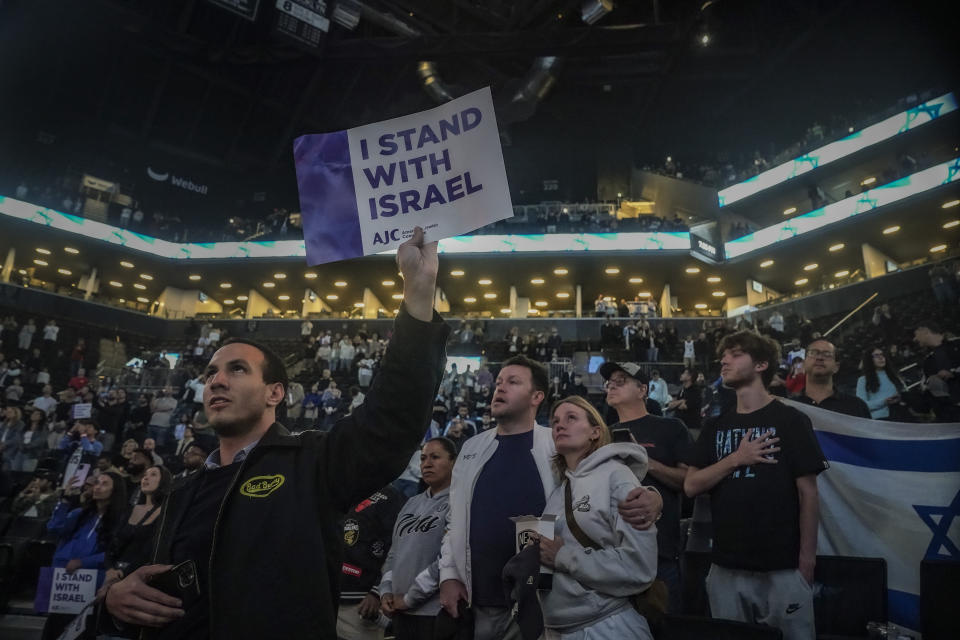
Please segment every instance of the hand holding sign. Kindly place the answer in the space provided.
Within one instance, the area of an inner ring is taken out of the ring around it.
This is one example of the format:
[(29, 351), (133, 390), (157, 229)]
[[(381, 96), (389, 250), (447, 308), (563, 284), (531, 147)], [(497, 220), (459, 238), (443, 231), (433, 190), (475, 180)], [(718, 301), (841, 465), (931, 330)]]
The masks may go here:
[(398, 248), (397, 263), (404, 280), (404, 300), (408, 313), (417, 319), (427, 322), (431, 321), (433, 312), (433, 301), (439, 266), (437, 251), (439, 244), (435, 241), (426, 243), (423, 229), (417, 226), (412, 237)]

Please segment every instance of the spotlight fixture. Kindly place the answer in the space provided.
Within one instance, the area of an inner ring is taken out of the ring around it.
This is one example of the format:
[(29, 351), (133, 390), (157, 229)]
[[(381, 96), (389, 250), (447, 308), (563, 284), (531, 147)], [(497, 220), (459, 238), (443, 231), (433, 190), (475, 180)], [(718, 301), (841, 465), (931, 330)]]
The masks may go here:
[(586, 0), (581, 7), (581, 17), (583, 22), (592, 25), (596, 23), (613, 10), (614, 6), (613, 0)]

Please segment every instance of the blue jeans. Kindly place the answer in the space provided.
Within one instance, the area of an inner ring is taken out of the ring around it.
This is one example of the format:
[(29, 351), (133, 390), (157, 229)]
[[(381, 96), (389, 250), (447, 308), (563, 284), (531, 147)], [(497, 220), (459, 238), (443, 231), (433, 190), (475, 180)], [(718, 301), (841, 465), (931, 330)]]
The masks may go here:
[(170, 427), (163, 427), (152, 425), (148, 425), (148, 437), (153, 438), (156, 444), (156, 449), (158, 452), (163, 449), (166, 442), (167, 436), (170, 431)]
[(658, 565), (657, 578), (663, 581), (667, 586), (669, 595), (668, 608), (668, 613), (675, 614), (680, 614), (682, 611), (682, 585), (678, 560), (670, 559), (660, 556), (658, 559)]
[(395, 489), (407, 498), (413, 497), (419, 493), (419, 483), (413, 481), (397, 478), (392, 484)]

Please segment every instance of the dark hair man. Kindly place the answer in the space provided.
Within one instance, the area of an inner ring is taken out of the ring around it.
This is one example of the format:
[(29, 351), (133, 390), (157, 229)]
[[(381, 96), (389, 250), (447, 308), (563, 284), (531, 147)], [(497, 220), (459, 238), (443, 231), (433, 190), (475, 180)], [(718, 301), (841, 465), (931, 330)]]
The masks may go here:
[(676, 399), (668, 402), (666, 409), (673, 409), (675, 417), (683, 421), (687, 428), (699, 430), (701, 426), (702, 388), (695, 384), (697, 373), (692, 368), (685, 368), (680, 376), (681, 387)]
[[(438, 264), (436, 243), (425, 243), (422, 229), (417, 228), (412, 238), (398, 248), (397, 261), (404, 280), (404, 302), (396, 321), (394, 334), (365, 402), (327, 432), (308, 431), (293, 437), (276, 420), (276, 408), (284, 399), (286, 375), (281, 364), (269, 350), (239, 340), (217, 349), (205, 370), (204, 411), (221, 444), (206, 461), (207, 469), (192, 476), (165, 501), (155, 544), (154, 564), (142, 567), (111, 587), (105, 598), (108, 612), (122, 623), (158, 627), (155, 638), (334, 638), (341, 560), (342, 529), (337, 528), (338, 519), (350, 508), (399, 475), (422, 438), (443, 369), (444, 349), (449, 329), (432, 310)], [(149, 585), (149, 578), (191, 559), (195, 563), (199, 597), (185, 590), (182, 598), (169, 596)]]
[(794, 400), (839, 413), (868, 419), (872, 417), (868, 407), (862, 399), (836, 390), (833, 384), (833, 377), (839, 370), (838, 352), (835, 346), (825, 339), (816, 339), (807, 346), (805, 353), (804, 370), (806, 374), (805, 387)]
[(688, 496), (710, 493), (714, 536), (712, 565), (705, 584), (713, 617), (768, 624), (783, 630), (785, 640), (808, 640), (815, 635), (812, 589), (817, 542), (818, 498), (816, 475), (828, 466), (813, 432), (811, 422), (803, 413), (776, 400), (766, 390), (779, 357), (779, 347), (773, 340), (749, 331), (742, 331), (725, 337), (718, 346), (723, 384), (736, 391), (737, 408), (725, 412), (704, 427), (696, 443), (683, 487)]
[[(515, 529), (510, 517), (542, 513), (548, 497), (559, 486), (551, 462), (556, 453), (551, 429), (536, 425), (536, 414), (548, 390), (548, 374), (545, 366), (521, 354), (505, 361), (496, 379), (491, 411), (498, 428), (484, 431), (465, 442), (453, 472), (450, 511), (440, 559), (440, 604), (451, 616), (457, 617), (458, 601), (464, 600), (471, 604), (475, 619), (474, 640), (518, 640), (520, 633), (503, 590), (501, 573), (506, 563), (515, 553)], [(647, 529), (659, 515), (663, 504), (657, 492), (641, 487), (631, 492), (619, 508), (624, 520), (639, 529)]]
[(960, 356), (960, 350), (955, 348), (951, 349), (949, 343), (945, 341), (942, 329), (937, 323), (930, 321), (923, 321), (914, 329), (914, 342), (928, 351), (920, 362), (925, 378), (925, 395), (931, 404), (938, 422), (954, 422), (960, 420)]
[(669, 590), (669, 610), (678, 614), (681, 610), (682, 589), (679, 570), (681, 493), (687, 466), (683, 461), (688, 459), (692, 446), (692, 438), (687, 428), (680, 420), (655, 416), (648, 413), (646, 403), (649, 380), (637, 364), (606, 362), (598, 370), (604, 379), (607, 404), (617, 412), (620, 421), (610, 427), (612, 432), (627, 428), (635, 441), (646, 448), (649, 462), (647, 482), (658, 489), (663, 499), (663, 515), (657, 524), (658, 560), (657, 577), (665, 582)]

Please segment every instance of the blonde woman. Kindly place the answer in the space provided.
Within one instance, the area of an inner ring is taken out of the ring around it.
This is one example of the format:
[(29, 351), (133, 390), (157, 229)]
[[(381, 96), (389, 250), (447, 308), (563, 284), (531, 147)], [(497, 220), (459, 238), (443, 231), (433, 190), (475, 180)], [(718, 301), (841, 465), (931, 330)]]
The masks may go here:
[(539, 591), (547, 640), (585, 640), (597, 638), (652, 640), (647, 621), (632, 606), (630, 597), (649, 588), (656, 576), (657, 564), (656, 527), (639, 532), (621, 518), (616, 507), (640, 482), (647, 469), (647, 456), (643, 447), (632, 443), (611, 443), (610, 432), (596, 409), (581, 396), (570, 396), (555, 403), (551, 411), (551, 425), (557, 453), (553, 461), (562, 482), (548, 500), (543, 513), (556, 516), (553, 539), (539, 538), (541, 563), (555, 570), (551, 589)]

